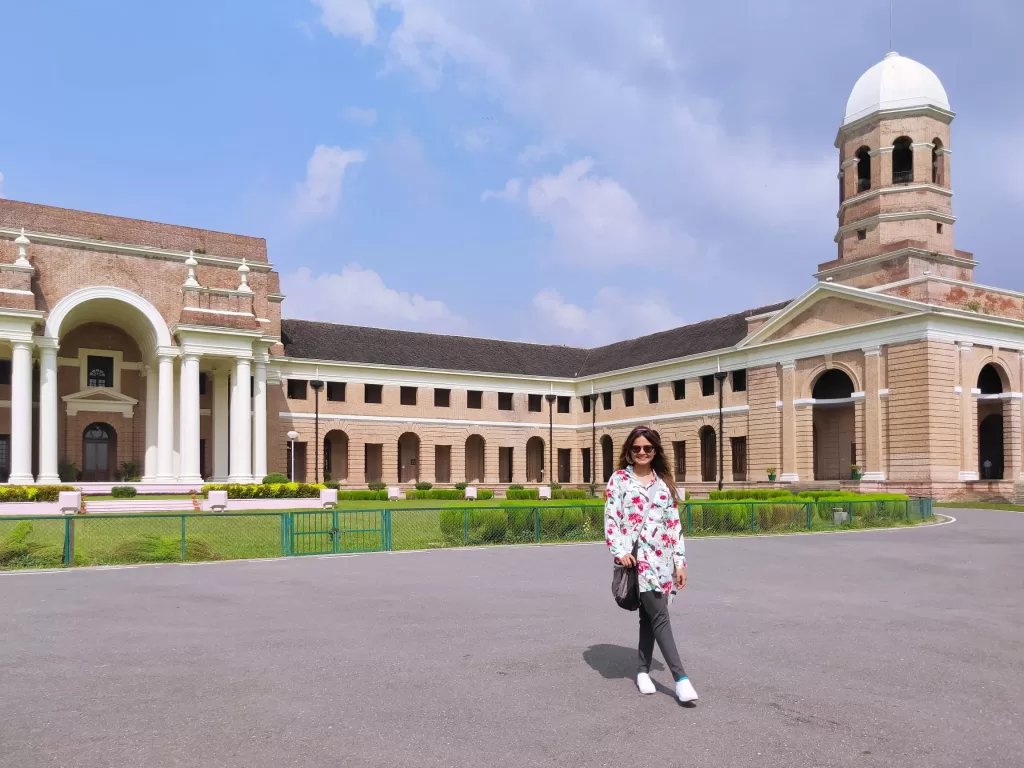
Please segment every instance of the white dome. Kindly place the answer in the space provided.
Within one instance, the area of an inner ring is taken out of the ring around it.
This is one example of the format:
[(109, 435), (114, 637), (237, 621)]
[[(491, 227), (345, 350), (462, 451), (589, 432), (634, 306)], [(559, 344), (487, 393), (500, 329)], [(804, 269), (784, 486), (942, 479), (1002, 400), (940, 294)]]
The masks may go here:
[(929, 69), (920, 63), (890, 51), (882, 61), (872, 67), (860, 77), (853, 89), (847, 104), (844, 126), (878, 111), (905, 109), (930, 105), (950, 112), (947, 94), (937, 76)]

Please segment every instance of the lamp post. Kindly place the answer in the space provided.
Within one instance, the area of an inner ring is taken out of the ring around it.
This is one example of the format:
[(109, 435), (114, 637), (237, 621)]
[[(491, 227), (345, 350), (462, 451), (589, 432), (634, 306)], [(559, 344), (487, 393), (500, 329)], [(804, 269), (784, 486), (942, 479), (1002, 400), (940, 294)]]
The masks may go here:
[(556, 477), (553, 460), (553, 408), (556, 397), (552, 392), (545, 396), (549, 406), (549, 470), (548, 485), (550, 486), (552, 482), (551, 478)]
[(319, 474), (320, 470), (319, 459), (319, 398), (321, 390), (324, 388), (324, 382), (319, 380), (312, 380), (310, 385), (315, 394), (315, 424), (314, 439), (315, 461), (315, 483), (319, 483)]
[(719, 371), (715, 373), (715, 378), (718, 384), (719, 406), (719, 424), (718, 435), (719, 439), (718, 454), (718, 490), (721, 491), (723, 487), (724, 473), (724, 438), (723, 415), (723, 402), (724, 384), (728, 374), (725, 372)]
[(598, 396), (595, 392), (589, 395), (591, 407), (592, 419), (592, 434), (590, 483), (596, 484), (596, 466), (597, 462), (596, 457), (596, 404), (598, 400)]
[(295, 474), (294, 470), (295, 456), (294, 444), (299, 435), (297, 431), (292, 430), (286, 433), (291, 445), (290, 455), (291, 465), (289, 479), (294, 482)]

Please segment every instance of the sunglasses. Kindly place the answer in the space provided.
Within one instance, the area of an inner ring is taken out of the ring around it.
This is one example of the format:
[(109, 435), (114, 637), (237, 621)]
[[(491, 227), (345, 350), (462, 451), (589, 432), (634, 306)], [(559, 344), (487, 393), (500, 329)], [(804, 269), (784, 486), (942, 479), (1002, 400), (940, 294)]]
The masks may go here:
[(638, 454), (654, 454), (656, 450), (654, 446), (650, 445), (645, 446), (632, 446), (632, 452)]

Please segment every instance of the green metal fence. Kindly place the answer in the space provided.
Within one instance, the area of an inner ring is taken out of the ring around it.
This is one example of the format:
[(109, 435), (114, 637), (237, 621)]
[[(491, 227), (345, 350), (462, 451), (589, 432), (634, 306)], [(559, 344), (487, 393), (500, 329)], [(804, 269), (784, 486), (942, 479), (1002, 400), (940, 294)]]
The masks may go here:
[[(0, 517), (0, 569), (240, 559), (510, 544), (604, 541), (603, 503), (532, 506), (516, 505), (464, 505), (436, 508), (305, 510), (273, 512), (91, 514), (66, 516)], [(932, 499), (912, 499), (908, 501), (769, 501), (765, 502), (691, 501), (679, 508), (684, 530), (688, 536), (767, 533), (894, 526), (932, 518)]]

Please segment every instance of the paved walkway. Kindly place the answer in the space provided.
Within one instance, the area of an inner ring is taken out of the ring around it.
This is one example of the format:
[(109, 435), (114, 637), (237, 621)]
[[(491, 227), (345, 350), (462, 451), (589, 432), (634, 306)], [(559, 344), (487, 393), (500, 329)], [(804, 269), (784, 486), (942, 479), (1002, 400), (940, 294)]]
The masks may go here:
[[(613, 606), (609, 562), (602, 546), (519, 548), (0, 575), (0, 765), (21, 768), (376, 766), (718, 766), (736, 768), (1022, 766), (1024, 754), (1024, 514), (956, 509), (957, 523), (934, 528), (832, 535), (691, 540), (691, 583), (674, 611), (684, 661), (702, 698), (696, 709), (679, 707), (664, 684), (658, 696), (640, 697), (632, 684), (636, 617)], [(654, 677), (667, 685), (668, 673), (660, 666)]]

